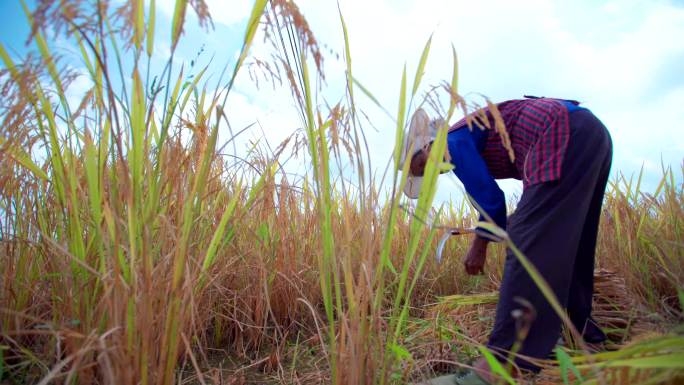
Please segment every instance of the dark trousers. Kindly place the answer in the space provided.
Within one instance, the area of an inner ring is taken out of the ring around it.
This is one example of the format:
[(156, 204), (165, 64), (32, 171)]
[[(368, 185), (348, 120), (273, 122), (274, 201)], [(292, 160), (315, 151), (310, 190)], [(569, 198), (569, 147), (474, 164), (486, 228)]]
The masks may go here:
[[(570, 113), (570, 139), (563, 162), (560, 180), (526, 187), (516, 210), (509, 220), (508, 231), (511, 240), (534, 265), (553, 290), (559, 301), (566, 309), (574, 325), (583, 335), (586, 342), (599, 342), (605, 340), (605, 336), (591, 318), (595, 248), (601, 208), (612, 159), (612, 143), (608, 132), (603, 124), (589, 111), (581, 110)], [(527, 330), (526, 337), (522, 341), (518, 354), (535, 358), (547, 358), (557, 343), (561, 329), (560, 319), (514, 254), (508, 249), (494, 327), (488, 343), (490, 349), (501, 352), (509, 351), (524, 335), (519, 332)], [(537, 367), (519, 357), (515, 362), (523, 369), (537, 371)], [(536, 313), (533, 321), (525, 320)]]

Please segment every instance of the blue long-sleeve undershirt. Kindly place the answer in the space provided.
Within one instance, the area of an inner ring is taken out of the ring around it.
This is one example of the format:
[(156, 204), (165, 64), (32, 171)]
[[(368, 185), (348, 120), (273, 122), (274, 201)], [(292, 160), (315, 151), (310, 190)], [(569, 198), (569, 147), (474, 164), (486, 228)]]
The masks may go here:
[[(502, 229), (506, 230), (506, 203), (504, 194), (490, 173), (481, 155), (490, 131), (474, 127), (471, 131), (466, 125), (455, 129), (448, 134), (447, 144), (452, 163), (454, 167), (453, 171), (463, 184), (467, 193), (488, 216)], [(586, 109), (570, 101), (562, 100), (569, 113), (577, 110)], [(481, 212), (480, 221), (485, 221), (485, 217)]]
[[(469, 196), (476, 202), (480, 209), (487, 213), (497, 225), (503, 229), (506, 229), (506, 206), (504, 194), (490, 173), (483, 159), (480, 154), (485, 145), (488, 132), (475, 127), (471, 130), (464, 126), (449, 133), (447, 139), (447, 144), (452, 163), (454, 167), (453, 171), (463, 184)], [(485, 217), (481, 215), (479, 220), (484, 221)]]

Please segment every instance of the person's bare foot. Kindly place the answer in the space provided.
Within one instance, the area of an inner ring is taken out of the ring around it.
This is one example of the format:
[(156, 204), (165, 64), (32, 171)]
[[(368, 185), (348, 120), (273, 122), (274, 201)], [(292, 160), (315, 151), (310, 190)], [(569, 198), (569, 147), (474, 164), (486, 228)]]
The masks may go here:
[(481, 357), (475, 361), (473, 365), (473, 369), (477, 374), (479, 376), (484, 380), (489, 383), (493, 384), (497, 381), (497, 377), (492, 374), (491, 369), (489, 365), (484, 357)]
[[(496, 384), (501, 383), (501, 378), (498, 376), (492, 373), (491, 369), (487, 361), (484, 357), (481, 357), (475, 361), (473, 365), (473, 369), (482, 379), (491, 384)], [(518, 376), (517, 370), (514, 367), (511, 374), (512, 378), (517, 378)]]

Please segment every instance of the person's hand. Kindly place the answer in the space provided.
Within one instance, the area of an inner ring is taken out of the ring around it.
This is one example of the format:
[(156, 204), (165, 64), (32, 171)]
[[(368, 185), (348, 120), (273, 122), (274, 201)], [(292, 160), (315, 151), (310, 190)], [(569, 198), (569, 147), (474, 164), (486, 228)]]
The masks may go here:
[(475, 275), (484, 273), (484, 266), (486, 259), (487, 246), (489, 241), (478, 236), (475, 236), (468, 252), (463, 259), (464, 266), (468, 275)]

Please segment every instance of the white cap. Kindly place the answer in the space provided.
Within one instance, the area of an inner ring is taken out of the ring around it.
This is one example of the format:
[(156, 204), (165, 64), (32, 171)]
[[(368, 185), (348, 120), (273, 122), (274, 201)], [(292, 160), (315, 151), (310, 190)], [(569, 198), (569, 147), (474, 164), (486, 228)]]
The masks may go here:
[[(443, 119), (436, 119), (431, 121), (427, 113), (422, 109), (417, 109), (411, 118), (408, 134), (405, 135), (401, 161), (402, 166), (407, 160), (409, 163), (415, 154), (426, 147), (435, 140), (438, 130), (443, 124)], [(423, 179), (423, 176), (416, 176), (412, 175), (409, 168), (406, 184), (403, 191), (407, 197), (414, 199), (418, 198)], [(413, 150), (408, 154), (411, 145)]]

